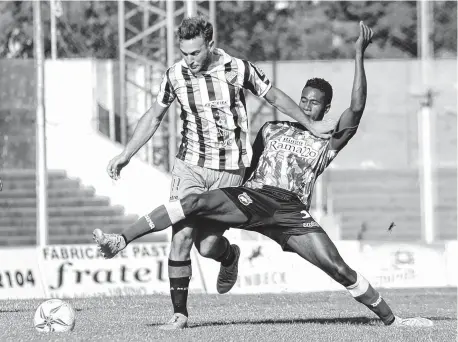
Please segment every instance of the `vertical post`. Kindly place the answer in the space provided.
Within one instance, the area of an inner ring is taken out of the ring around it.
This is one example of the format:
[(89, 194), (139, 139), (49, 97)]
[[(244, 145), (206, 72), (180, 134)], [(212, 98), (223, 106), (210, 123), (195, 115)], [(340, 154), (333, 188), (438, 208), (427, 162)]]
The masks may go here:
[(125, 68), (125, 49), (124, 44), (125, 40), (124, 9), (124, 0), (118, 0), (118, 23), (119, 59), (119, 73), (120, 87), (119, 91), (120, 111), (120, 130), (121, 136), (120, 138), (122, 146), (126, 144), (127, 129), (126, 124), (127, 124), (126, 115), (126, 91)]
[(33, 4), (34, 44), (34, 56), (36, 75), (36, 166), (36, 179), (37, 201), (37, 246), (44, 247), (48, 241), (47, 195), (47, 176), (46, 153), (46, 126), (44, 100), (44, 60), (42, 26), (41, 11), (41, 0), (35, 0)]
[[(151, 105), (150, 101), (149, 90), (151, 86), (150, 81), (149, 83), (151, 69), (148, 63), (144, 62), (143, 65), (144, 74), (143, 72), (143, 102), (144, 108), (143, 112), (146, 112)], [(153, 165), (153, 159), (154, 161), (153, 155), (154, 151), (153, 150), (153, 138), (150, 138), (145, 147), (146, 157), (145, 159), (149, 165)], [(142, 27), (144, 32), (148, 28), (149, 22), (149, 11), (145, 3), (143, 3), (143, 25)], [(142, 38), (142, 44), (145, 51), (146, 51), (147, 41), (147, 36)]]
[[(272, 86), (275, 86), (277, 83), (277, 56), (278, 58), (277, 52), (276, 52), (274, 60), (272, 62)], [(273, 120), (275, 121), (278, 120), (278, 112), (276, 108), (277, 107), (271, 106)], [(278, 52), (278, 45), (276, 45), (277, 50)]]
[(196, 16), (197, 14), (197, 5), (195, 1), (196, 0), (186, 0), (186, 16), (189, 17)]
[(419, 113), (419, 131), (420, 135), (419, 140), (421, 155), (420, 171), (421, 183), (422, 233), (423, 242), (432, 243), (435, 237), (434, 226), (434, 192), (432, 152), (431, 126), (432, 114), (431, 108), (432, 104), (431, 92), (429, 82), (429, 71), (431, 60), (430, 31), (430, 2), (427, 0), (420, 0), (421, 42), (420, 46), (421, 50), (421, 73), (423, 89), (422, 90), (421, 109)]
[(209, 3), (209, 19), (213, 26), (213, 40), (215, 44), (216, 47), (217, 45), (217, 37), (218, 39), (217, 32), (217, 28), (216, 23), (217, 25), (216, 18), (216, 0), (210, 0)]
[(56, 7), (55, 0), (50, 0), (50, 23), (51, 43), (51, 56), (52, 60), (56, 60), (57, 58), (57, 49), (56, 28)]
[(113, 61), (109, 59), (106, 63), (107, 83), (107, 97), (108, 113), (109, 135), (110, 140), (114, 142), (116, 139), (116, 133), (115, 128), (116, 130), (115, 109), (114, 93), (113, 84), (114, 86), (113, 77)]
[[(175, 51), (174, 46), (175, 42), (174, 29), (174, 15), (175, 1), (167, 1), (167, 6), (166, 10), (167, 16), (167, 63), (170, 67), (175, 61)], [(174, 159), (176, 154), (176, 143), (177, 145), (176, 136), (176, 101), (174, 101), (169, 108), (168, 113), (169, 124), (168, 126), (169, 140), (168, 145), (169, 143), (169, 170), (171, 171), (174, 163)]]

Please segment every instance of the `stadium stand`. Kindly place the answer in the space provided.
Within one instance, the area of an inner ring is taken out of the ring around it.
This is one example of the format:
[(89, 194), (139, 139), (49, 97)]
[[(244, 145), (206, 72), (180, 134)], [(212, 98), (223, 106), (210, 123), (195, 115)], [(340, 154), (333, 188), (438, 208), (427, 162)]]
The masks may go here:
[[(367, 229), (362, 238), (367, 240), (419, 241), (421, 237), (421, 202), (418, 171), (406, 169), (400, 170), (332, 170), (328, 175), (328, 182), (332, 195), (334, 211), (340, 218), (342, 239), (355, 240), (364, 223)], [(456, 210), (457, 206), (456, 191), (456, 169), (440, 169), (437, 176), (436, 211), (436, 239), (441, 240), (457, 239), (456, 224)], [(389, 232), (388, 229), (393, 221), (395, 225)]]
[[(133, 223), (137, 219), (137, 215), (124, 215), (124, 209), (120, 206), (112, 206), (106, 197), (95, 196), (95, 189), (81, 186), (78, 180), (67, 178), (65, 171), (49, 171), (48, 176), (48, 183), (49, 243), (54, 244), (83, 243), (92, 243), (92, 229), (103, 227), (109, 231), (119, 232), (127, 225)], [(2, 213), (0, 217), (0, 246), (31, 245), (36, 244), (36, 189), (35, 170), (11, 170), (2, 170), (2, 176), (4, 187), (0, 195), (0, 205)]]

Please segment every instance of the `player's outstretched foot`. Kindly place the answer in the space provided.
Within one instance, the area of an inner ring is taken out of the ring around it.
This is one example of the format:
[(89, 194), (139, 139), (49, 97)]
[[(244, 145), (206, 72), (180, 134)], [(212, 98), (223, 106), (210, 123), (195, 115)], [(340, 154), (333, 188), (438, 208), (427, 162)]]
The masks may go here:
[(225, 267), (221, 263), (220, 269), (217, 280), (217, 290), (219, 294), (224, 294), (230, 291), (235, 284), (237, 280), (238, 270), (238, 264), (240, 256), (240, 248), (234, 244), (230, 246), (235, 254), (234, 262), (230, 265)]
[(422, 317), (406, 318), (401, 318), (397, 316), (395, 316), (395, 320), (394, 321), (390, 326), (397, 327), (431, 327), (434, 325), (432, 321), (428, 319)]
[(114, 257), (118, 253), (126, 247), (125, 240), (121, 234), (108, 234), (104, 233), (99, 229), (95, 229), (93, 232), (93, 238), (97, 244), (101, 252), (105, 259), (110, 259)]
[(186, 328), (187, 326), (188, 317), (180, 313), (175, 313), (172, 317), (170, 321), (163, 325), (159, 327), (159, 329), (164, 330), (178, 330)]

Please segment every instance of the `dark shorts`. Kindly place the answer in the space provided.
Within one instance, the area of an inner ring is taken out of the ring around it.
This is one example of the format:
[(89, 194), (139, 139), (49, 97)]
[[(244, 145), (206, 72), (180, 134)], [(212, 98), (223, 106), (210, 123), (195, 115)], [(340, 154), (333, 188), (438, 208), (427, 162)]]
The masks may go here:
[(286, 245), (289, 238), (295, 235), (303, 235), (309, 233), (325, 233), (321, 226), (311, 217), (305, 206), (294, 193), (280, 188), (269, 186), (265, 186), (261, 189), (253, 189), (242, 186), (236, 187), (220, 188), (242, 212), (248, 217), (248, 221), (237, 228), (258, 232), (270, 238), (279, 243), (283, 250), (287, 250)]

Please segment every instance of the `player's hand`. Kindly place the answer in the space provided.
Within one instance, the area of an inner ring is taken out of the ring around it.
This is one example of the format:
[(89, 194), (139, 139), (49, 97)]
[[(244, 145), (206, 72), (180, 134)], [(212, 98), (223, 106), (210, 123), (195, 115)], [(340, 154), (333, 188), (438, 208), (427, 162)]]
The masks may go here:
[(360, 33), (358, 38), (356, 42), (356, 51), (362, 53), (366, 50), (367, 46), (372, 42), (373, 32), (370, 28), (363, 23), (363, 21), (360, 21), (359, 25), (360, 31)]
[(129, 163), (130, 159), (125, 155), (121, 153), (121, 154), (113, 158), (109, 163), (106, 170), (107, 170), (108, 175), (114, 180), (118, 180), (120, 177), (120, 173), (123, 168)]
[(328, 139), (331, 137), (332, 133), (335, 128), (337, 123), (335, 120), (329, 119), (324, 119), (322, 120), (313, 122), (312, 126), (309, 130), (312, 134), (316, 136), (321, 138)]

